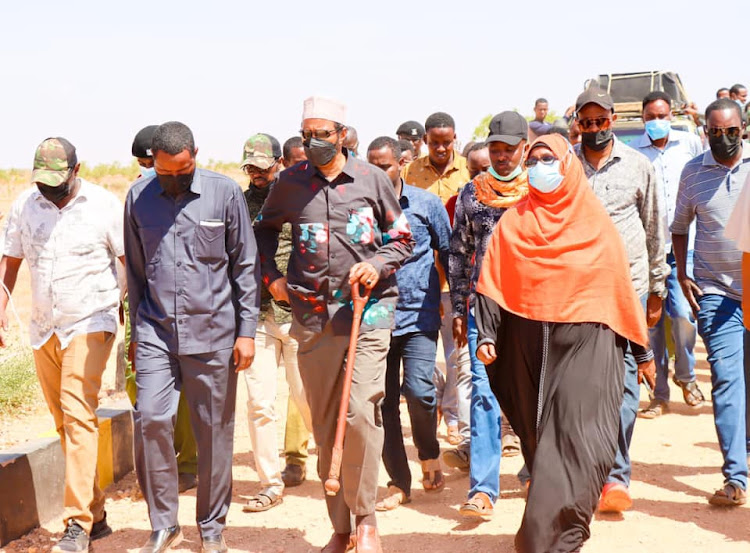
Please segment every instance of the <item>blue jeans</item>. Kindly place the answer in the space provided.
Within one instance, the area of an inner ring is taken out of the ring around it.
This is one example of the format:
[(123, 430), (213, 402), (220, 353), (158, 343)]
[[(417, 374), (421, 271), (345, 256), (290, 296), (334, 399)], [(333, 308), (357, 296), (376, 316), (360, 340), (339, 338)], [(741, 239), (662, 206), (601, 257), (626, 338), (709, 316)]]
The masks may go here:
[[(631, 473), (631, 462), (629, 454), (629, 448), (632, 438), (637, 412), (639, 405), (640, 389), (637, 378), (637, 365), (629, 343), (624, 354), (625, 373), (624, 378), (624, 395), (620, 413), (620, 424), (618, 436), (618, 446), (614, 464), (607, 479), (607, 483), (620, 483), (629, 488)], [(648, 292), (641, 297), (641, 302), (645, 310), (648, 296)]]
[(496, 398), (491, 389), (485, 366), (476, 357), (478, 333), (473, 313), (471, 310), (468, 316), (467, 334), (471, 363), (471, 408), (470, 475), (470, 488), (468, 496), (471, 497), (480, 491), (487, 494), (494, 504), (499, 495), (499, 478), (501, 454), (501, 410)]
[[(439, 444), (436, 437), (437, 407), (435, 386), (432, 379), (437, 349), (437, 331), (424, 333), (418, 332), (392, 337), (387, 358), (385, 396), (382, 406), (382, 414), (385, 437), (382, 457), (390, 479), (389, 485), (396, 485), (409, 496), (411, 489), (411, 475), (404, 446), (399, 409), (401, 393), (405, 396), (410, 419), (413, 439), (420, 460), (439, 459)], [(400, 372), (402, 359), (404, 368), (403, 373), (403, 387), (400, 382)]]
[[(668, 316), (671, 320), (671, 331), (675, 346), (675, 358), (674, 367), (676, 380), (685, 383), (695, 381), (694, 364), (695, 366), (694, 348), (697, 334), (695, 320), (691, 308), (684, 295), (677, 279), (676, 263), (674, 256), (671, 252), (667, 256), (667, 262), (671, 267), (671, 271), (666, 280), (668, 295), (664, 302), (661, 319), (649, 332), (651, 347), (654, 352), (656, 369), (656, 386), (654, 392), (655, 398), (667, 402), (670, 398), (670, 391), (668, 383), (669, 357), (666, 341), (665, 322)], [(687, 260), (687, 269), (688, 275), (692, 276), (692, 266), (693, 252), (689, 250)]]
[(743, 314), (740, 301), (712, 294), (699, 297), (698, 330), (706, 346), (711, 370), (712, 391), (715, 425), (724, 461), (722, 471), (726, 483), (734, 483), (747, 490), (747, 454), (745, 381), (750, 379), (749, 365), (750, 361), (744, 354), (744, 345), (747, 339), (747, 332), (743, 325)]

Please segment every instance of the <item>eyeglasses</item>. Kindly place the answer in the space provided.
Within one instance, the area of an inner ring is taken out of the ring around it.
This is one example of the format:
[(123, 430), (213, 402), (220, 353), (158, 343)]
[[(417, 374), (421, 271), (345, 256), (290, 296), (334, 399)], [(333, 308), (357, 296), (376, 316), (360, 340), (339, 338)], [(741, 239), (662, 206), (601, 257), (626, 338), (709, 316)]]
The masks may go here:
[(528, 158), (524, 163), (527, 168), (533, 167), (534, 166), (541, 162), (544, 165), (552, 165), (558, 159), (552, 155), (544, 155), (539, 158)]
[(724, 135), (731, 139), (735, 139), (741, 135), (742, 131), (741, 127), (728, 127), (724, 128), (710, 127), (705, 127), (706, 134), (712, 138), (719, 138)]
[(333, 135), (338, 133), (340, 129), (321, 129), (311, 130), (301, 129), (299, 132), (303, 139), (303, 140), (307, 141), (314, 137), (314, 138), (319, 139), (326, 139)]
[(608, 127), (611, 123), (611, 119), (608, 117), (601, 117), (597, 118), (577, 119), (578, 125), (584, 130), (588, 130), (592, 127), (595, 126), (600, 129)]
[(273, 165), (266, 169), (262, 169), (256, 166), (250, 165), (246, 165), (243, 169), (245, 174), (249, 175), (256, 174), (263, 174), (269, 172), (276, 165), (275, 161)]

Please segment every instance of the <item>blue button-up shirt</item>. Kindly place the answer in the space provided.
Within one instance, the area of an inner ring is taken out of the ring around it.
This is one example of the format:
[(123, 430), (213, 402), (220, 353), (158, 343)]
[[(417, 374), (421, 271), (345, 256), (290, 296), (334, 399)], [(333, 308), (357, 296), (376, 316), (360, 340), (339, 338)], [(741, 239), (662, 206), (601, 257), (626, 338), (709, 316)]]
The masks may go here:
[[(667, 231), (674, 218), (680, 177), (685, 166), (692, 159), (702, 154), (704, 150), (700, 139), (697, 135), (683, 131), (671, 129), (668, 138), (666, 147), (662, 150), (654, 146), (650, 138), (646, 132), (640, 137), (631, 142), (630, 146), (646, 156), (653, 164), (659, 190), (659, 196), (663, 206), (665, 238), (667, 252), (671, 251), (671, 234)], [(690, 237), (689, 249), (692, 250), (694, 246), (694, 227)]]
[(435, 265), (435, 251), (444, 269), (448, 267), (451, 228), (447, 211), (438, 197), (431, 193), (413, 186), (402, 184), (402, 191), (399, 200), (401, 208), (409, 223), (415, 243), (413, 254), (396, 273), (396, 278), (399, 294), (396, 310), (394, 336), (417, 332), (430, 332), (439, 330), (441, 323), (439, 311), (440, 301), (440, 285), (439, 278)]
[(237, 336), (254, 337), (258, 318), (260, 273), (255, 240), (244, 196), (239, 186), (231, 179), (210, 171), (197, 169), (189, 190), (174, 199), (165, 193), (156, 177), (137, 180), (127, 195), (124, 224), (125, 250), (132, 335), (132, 340), (156, 345), (178, 355), (186, 355), (211, 352), (232, 347)]

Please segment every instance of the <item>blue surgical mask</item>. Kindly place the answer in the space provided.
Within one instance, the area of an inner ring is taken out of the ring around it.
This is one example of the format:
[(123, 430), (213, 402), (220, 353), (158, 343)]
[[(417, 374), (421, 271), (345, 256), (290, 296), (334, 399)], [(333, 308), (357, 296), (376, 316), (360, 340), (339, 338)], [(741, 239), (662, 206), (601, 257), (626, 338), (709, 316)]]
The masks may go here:
[(497, 173), (491, 165), (487, 171), (496, 179), (504, 182), (508, 182), (513, 180), (521, 174), (523, 170), (520, 163), (508, 176), (502, 176)]
[(563, 177), (560, 172), (560, 161), (556, 160), (550, 165), (539, 162), (527, 169), (529, 185), (540, 192), (545, 193), (551, 192), (558, 188), (563, 180)]
[(645, 123), (645, 129), (649, 137), (653, 140), (659, 140), (668, 136), (671, 128), (671, 122), (666, 119), (653, 119)]
[(155, 176), (156, 175), (155, 168), (148, 168), (140, 166), (140, 170), (141, 176), (145, 179), (147, 179)]

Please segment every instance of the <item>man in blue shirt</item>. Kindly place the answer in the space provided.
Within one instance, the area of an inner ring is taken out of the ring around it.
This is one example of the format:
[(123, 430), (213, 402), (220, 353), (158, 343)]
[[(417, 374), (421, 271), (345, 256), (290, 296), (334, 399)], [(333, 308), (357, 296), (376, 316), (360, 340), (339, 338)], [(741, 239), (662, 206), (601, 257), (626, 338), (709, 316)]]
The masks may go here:
[[(656, 380), (655, 397), (647, 408), (639, 412), (638, 417), (649, 419), (656, 418), (668, 409), (670, 392), (668, 383), (669, 355), (666, 344), (665, 323), (667, 315), (671, 320), (671, 330), (675, 346), (674, 381), (682, 390), (685, 402), (694, 409), (703, 405), (704, 397), (697, 385), (694, 369), (695, 359), (693, 351), (696, 339), (695, 319), (678, 283), (675, 258), (672, 249), (671, 237), (667, 231), (674, 218), (680, 176), (685, 165), (692, 159), (704, 153), (700, 139), (697, 135), (671, 128), (672, 116), (670, 96), (661, 91), (655, 91), (644, 97), (642, 114), (645, 125), (645, 133), (630, 144), (635, 149), (645, 155), (653, 164), (663, 207), (666, 249), (666, 260), (671, 269), (666, 280), (667, 293), (661, 318), (650, 330), (651, 347), (654, 352), (656, 367)], [(688, 273), (692, 274), (693, 236), (688, 249), (687, 266)]]
[[(390, 510), (409, 500), (411, 489), (411, 475), (402, 436), (399, 408), (401, 391), (406, 397), (414, 441), (423, 471), (422, 485), (427, 492), (439, 491), (445, 484), (439, 461), (439, 445), (436, 437), (437, 413), (436, 392), (432, 377), (436, 356), (438, 332), (441, 326), (440, 307), (440, 283), (435, 264), (435, 252), (442, 267), (447, 268), (450, 237), (450, 224), (447, 212), (438, 197), (424, 190), (404, 184), (400, 174), (404, 163), (401, 159), (401, 150), (397, 140), (389, 137), (378, 137), (368, 147), (368, 161), (386, 172), (392, 182), (402, 210), (409, 223), (415, 243), (413, 254), (396, 273), (399, 296), (395, 313), (395, 324), (387, 358), (386, 393), (382, 408), (383, 422), (385, 433), (383, 460), (390, 479), (386, 497), (375, 506), (380, 511)], [(403, 390), (400, 384), (400, 372), (402, 359), (404, 366)]]
[(134, 412), (136, 472), (148, 506), (152, 533), (141, 553), (159, 553), (173, 548), (183, 538), (177, 518), (178, 504), (177, 466), (173, 446), (173, 433), (180, 392), (184, 388), (199, 449), (196, 518), (202, 539), (201, 553), (221, 553), (228, 550), (222, 536), (232, 495), (232, 460), (237, 373), (251, 366), (255, 352), (254, 340), (259, 309), (259, 263), (252, 227), (242, 189), (231, 179), (196, 167), (194, 138), (189, 128), (178, 121), (161, 124), (151, 140), (156, 176), (139, 179), (128, 192), (125, 209), (124, 239), (132, 334), (130, 355), (136, 375), (137, 394)]

